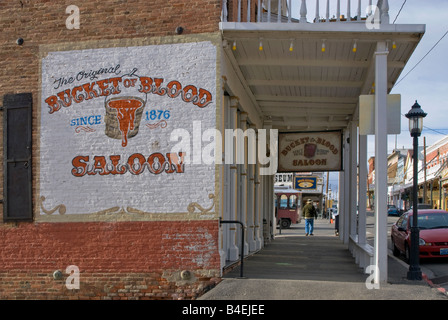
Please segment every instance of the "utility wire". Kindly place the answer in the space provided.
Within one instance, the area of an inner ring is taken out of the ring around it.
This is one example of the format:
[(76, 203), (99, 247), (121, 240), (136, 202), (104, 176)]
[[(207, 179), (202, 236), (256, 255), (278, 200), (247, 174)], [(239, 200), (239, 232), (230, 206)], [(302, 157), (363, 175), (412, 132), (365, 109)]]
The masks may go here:
[(402, 78), (396, 83), (394, 87), (395, 87), (401, 82), (417, 67), (429, 54), (441, 41), (448, 33), (448, 29), (445, 33), (436, 43), (415, 66)]
[(404, 1), (398, 13), (393, 22), (394, 25), (403, 8), (407, 1), (408, 0), (404, 0)]
[[(438, 131), (435, 129), (430, 128), (426, 126), (423, 126), (423, 128), (434, 132), (438, 134), (444, 135), (444, 136), (448, 135), (445, 133), (441, 133), (443, 132)], [(447, 129), (443, 129), (441, 130), (445, 130)]]

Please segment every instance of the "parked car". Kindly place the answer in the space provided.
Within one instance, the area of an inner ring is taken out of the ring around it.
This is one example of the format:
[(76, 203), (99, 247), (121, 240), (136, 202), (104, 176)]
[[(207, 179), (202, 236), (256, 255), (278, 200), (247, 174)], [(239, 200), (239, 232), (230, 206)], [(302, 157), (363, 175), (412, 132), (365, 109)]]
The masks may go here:
[[(432, 206), (430, 204), (418, 203), (417, 205), (417, 209), (432, 209)], [(410, 209), (411, 211), (413, 208), (413, 206), (411, 206)]]
[(388, 205), (388, 215), (393, 215), (400, 216), (400, 210), (394, 205)]
[[(443, 210), (429, 209), (418, 210), (418, 225), (420, 232), (419, 246), (420, 258), (448, 258), (448, 212)], [(402, 215), (392, 227), (391, 232), (391, 237), (393, 248), (393, 255), (398, 256), (402, 253), (404, 253), (406, 259), (409, 263), (410, 241), (410, 236), (413, 217), (413, 211), (408, 211)]]

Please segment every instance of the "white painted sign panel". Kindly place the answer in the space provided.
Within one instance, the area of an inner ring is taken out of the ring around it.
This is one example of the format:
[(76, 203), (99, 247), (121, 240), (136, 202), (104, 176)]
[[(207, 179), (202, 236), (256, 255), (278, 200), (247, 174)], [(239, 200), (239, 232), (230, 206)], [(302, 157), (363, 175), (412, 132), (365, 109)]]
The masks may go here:
[[(359, 125), (360, 135), (375, 135), (375, 95), (361, 95), (359, 101), (360, 110), (359, 115), (360, 113)], [(387, 113), (384, 117), (384, 121), (387, 121), (387, 126), (388, 134), (401, 134), (401, 94), (393, 94), (391, 95), (387, 95)]]
[(210, 203), (209, 195), (215, 193), (215, 164), (193, 163), (192, 158), (201, 154), (201, 146), (192, 147), (193, 135), (199, 135), (207, 129), (215, 129), (216, 117), (216, 47), (208, 41), (189, 43), (50, 52), (42, 61), (41, 96), (40, 174), (39, 187), (42, 214), (49, 214), (53, 208), (65, 208), (61, 214), (76, 214), (121, 211), (152, 213), (186, 213), (188, 204), (196, 202), (206, 205)]

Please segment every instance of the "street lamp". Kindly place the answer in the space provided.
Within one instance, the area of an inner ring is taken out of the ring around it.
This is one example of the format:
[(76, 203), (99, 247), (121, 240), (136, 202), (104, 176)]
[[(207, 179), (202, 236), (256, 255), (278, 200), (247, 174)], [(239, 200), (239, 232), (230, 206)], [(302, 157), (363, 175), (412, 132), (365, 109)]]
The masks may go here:
[(419, 264), (419, 240), (418, 217), (418, 144), (418, 137), (420, 136), (423, 129), (423, 118), (427, 115), (416, 101), (409, 112), (405, 115), (409, 120), (409, 129), (410, 133), (413, 138), (413, 215), (411, 230), (410, 266), (407, 275), (408, 280), (422, 280), (422, 273)]

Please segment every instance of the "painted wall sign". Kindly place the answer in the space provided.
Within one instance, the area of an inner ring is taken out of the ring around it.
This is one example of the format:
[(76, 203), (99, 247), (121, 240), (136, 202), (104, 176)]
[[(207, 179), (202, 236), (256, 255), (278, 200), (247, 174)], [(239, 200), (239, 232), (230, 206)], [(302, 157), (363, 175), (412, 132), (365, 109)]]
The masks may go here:
[(48, 214), (55, 208), (63, 208), (64, 215), (105, 212), (180, 213), (188, 211), (189, 204), (195, 203), (208, 205), (215, 190), (215, 164), (190, 164), (187, 160), (193, 154), (186, 141), (184, 149), (174, 148), (179, 141), (171, 141), (171, 131), (178, 129), (193, 133), (193, 122), (200, 122), (202, 131), (216, 128), (216, 48), (210, 41), (187, 43), (50, 52), (42, 61), (40, 161), (40, 185), (41, 213)]
[(333, 131), (329, 132), (314, 132), (292, 133), (279, 133), (279, 149), (278, 172), (300, 172), (337, 171), (342, 170), (342, 133), (339, 131)]

